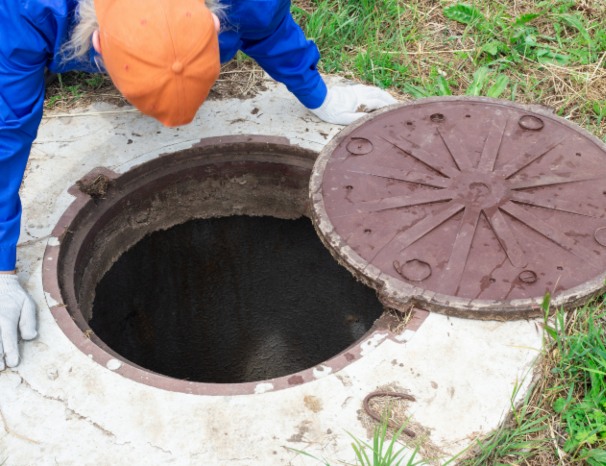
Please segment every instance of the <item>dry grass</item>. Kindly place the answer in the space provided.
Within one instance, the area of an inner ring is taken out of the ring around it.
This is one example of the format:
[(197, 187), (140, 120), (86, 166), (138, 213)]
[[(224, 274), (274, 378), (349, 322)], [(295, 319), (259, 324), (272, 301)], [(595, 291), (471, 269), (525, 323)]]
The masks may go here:
[[(45, 109), (66, 110), (80, 106), (85, 106), (95, 102), (106, 102), (120, 106), (128, 104), (126, 100), (115, 87), (107, 75), (101, 74), (92, 76), (85, 73), (72, 72), (62, 76), (61, 81), (56, 79), (47, 86)], [(254, 97), (259, 92), (266, 89), (264, 82), (267, 79), (263, 71), (256, 63), (240, 54), (236, 59), (222, 66), (220, 75), (209, 95), (208, 100), (218, 99), (235, 98), (245, 99)]]

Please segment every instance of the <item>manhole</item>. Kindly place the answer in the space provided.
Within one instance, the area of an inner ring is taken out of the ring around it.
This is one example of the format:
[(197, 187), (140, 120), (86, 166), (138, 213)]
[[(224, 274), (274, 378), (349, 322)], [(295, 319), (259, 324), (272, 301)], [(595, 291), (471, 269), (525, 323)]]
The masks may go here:
[(426, 309), (461, 316), (488, 319), (524, 318), (541, 314), (540, 304), (546, 293), (551, 293), (553, 305), (571, 307), (604, 290), (606, 260), (606, 145), (580, 128), (546, 110), (487, 98), (456, 97), (427, 99), (377, 112), (340, 133), (321, 153), (315, 165), (310, 187), (313, 204), (313, 218), (319, 234), (334, 256), (362, 280), (378, 290), (385, 304), (402, 309), (414, 304)]
[(60, 240), (48, 242), (43, 277), (52, 312), (64, 332), (86, 353), (109, 368), (134, 379), (165, 388), (198, 393), (249, 393), (257, 388), (253, 381), (279, 378), (273, 389), (312, 380), (329, 360), (331, 370), (347, 364), (361, 355), (350, 347), (368, 333), (383, 310), (375, 291), (357, 282), (351, 274), (337, 264), (319, 240), (309, 219), (308, 183), (316, 153), (292, 146), (282, 138), (240, 137), (207, 140), (188, 150), (163, 156), (120, 175), (98, 168), (70, 190), (77, 198), (62, 218), (52, 235)]
[(317, 237), (309, 219), (288, 220), (266, 217), (238, 216), (190, 221), (167, 230), (152, 233), (122, 255), (97, 285), (90, 323), (95, 334), (120, 355), (143, 367), (175, 378), (212, 383), (233, 383), (265, 380), (294, 373), (322, 363), (363, 337), (383, 311), (374, 291), (355, 281), (351, 275), (334, 261)]

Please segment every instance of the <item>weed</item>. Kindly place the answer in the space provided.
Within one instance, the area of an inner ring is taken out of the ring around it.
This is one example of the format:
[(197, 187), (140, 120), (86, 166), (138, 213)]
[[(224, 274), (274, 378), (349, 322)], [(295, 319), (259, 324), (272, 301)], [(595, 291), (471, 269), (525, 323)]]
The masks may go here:
[(87, 86), (92, 89), (94, 90), (99, 89), (105, 85), (107, 84), (107, 80), (105, 76), (101, 74), (92, 74), (84, 80)]
[[(360, 440), (353, 435), (349, 434), (353, 440), (352, 447), (355, 453), (358, 463), (362, 466), (399, 466), (403, 464), (407, 450), (404, 446), (398, 449), (396, 442), (404, 430), (405, 426), (400, 427), (392, 437), (391, 441), (387, 442), (387, 426), (389, 417), (385, 415), (385, 419), (381, 424), (377, 425), (374, 431), (372, 445)], [(405, 463), (407, 466), (411, 466), (425, 464), (422, 460), (416, 461), (415, 458), (419, 449), (415, 449)]]
[(598, 125), (603, 121), (606, 116), (606, 100), (599, 100), (601, 101), (596, 101), (592, 102), (592, 109), (596, 116)]
[[(352, 446), (356, 460), (356, 464), (362, 466), (418, 466), (426, 464), (423, 460), (417, 460), (418, 448), (415, 448), (412, 452), (406, 447), (398, 444), (398, 440), (406, 426), (401, 426), (391, 437), (389, 441), (388, 425), (390, 417), (389, 413), (384, 413), (382, 422), (376, 426), (373, 433), (372, 444), (367, 443), (348, 432), (348, 435), (353, 439)], [(325, 459), (321, 459), (304, 451), (298, 450), (293, 451), (321, 462), (326, 466), (331, 466), (329, 462)]]
[(47, 86), (45, 108), (67, 107), (77, 104), (87, 103), (93, 100), (107, 98), (118, 103), (123, 103), (124, 99), (119, 95), (113, 86), (109, 77), (103, 74), (92, 74), (80, 72), (71, 72), (63, 74), (57, 74), (55, 82)]

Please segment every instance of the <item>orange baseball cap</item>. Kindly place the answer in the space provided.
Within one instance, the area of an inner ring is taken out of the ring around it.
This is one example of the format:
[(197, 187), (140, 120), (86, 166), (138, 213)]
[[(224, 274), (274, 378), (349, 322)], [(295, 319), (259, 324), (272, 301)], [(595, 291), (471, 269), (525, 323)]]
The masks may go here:
[(167, 126), (177, 126), (190, 123), (219, 75), (220, 65), (218, 38), (211, 12), (202, 0), (95, 0), (95, 8), (97, 15), (103, 63), (114, 84), (129, 102), (145, 114), (155, 118)]

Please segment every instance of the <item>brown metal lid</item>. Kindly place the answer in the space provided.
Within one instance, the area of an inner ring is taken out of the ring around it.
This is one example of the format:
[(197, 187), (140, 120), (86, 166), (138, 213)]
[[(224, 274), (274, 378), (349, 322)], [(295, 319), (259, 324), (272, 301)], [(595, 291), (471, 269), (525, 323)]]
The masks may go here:
[(310, 181), (312, 216), (320, 237), (335, 257), (360, 279), (378, 290), (380, 298), (388, 305), (402, 310), (414, 304), (429, 310), (482, 319), (510, 319), (540, 315), (542, 298), (549, 292), (554, 305), (572, 307), (605, 290), (606, 268), (606, 145), (577, 126), (543, 108), (478, 97), (427, 98), (376, 112), (342, 131), (319, 155)]

